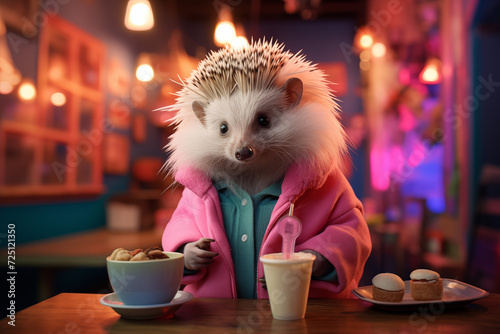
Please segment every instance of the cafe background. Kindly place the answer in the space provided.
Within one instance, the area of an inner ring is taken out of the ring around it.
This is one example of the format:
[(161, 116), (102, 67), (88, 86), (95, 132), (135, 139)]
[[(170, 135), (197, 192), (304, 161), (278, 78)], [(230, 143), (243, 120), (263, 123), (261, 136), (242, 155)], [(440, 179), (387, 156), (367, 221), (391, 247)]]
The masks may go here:
[[(380, 272), (394, 272), (407, 280), (412, 269), (426, 267), (493, 292), (500, 292), (499, 149), (500, 68), (496, 56), (500, 50), (500, 2), (481, 0), (279, 0), (149, 1), (154, 17), (154, 27), (142, 31), (130, 30), (124, 23), (128, 1), (64, 0), (0, 1), (0, 210), (2, 259), (7, 257), (7, 227), (14, 223), (16, 249), (37, 242), (103, 228), (120, 233), (165, 227), (183, 189), (168, 187), (172, 180), (160, 169), (167, 156), (163, 149), (172, 131), (168, 113), (153, 110), (172, 103), (178, 84), (208, 52), (221, 46), (213, 39), (216, 27), (221, 21), (233, 22), (237, 37), (276, 39), (293, 52), (300, 51), (328, 74), (343, 111), (343, 124), (354, 146), (345, 171), (357, 195), (363, 202), (374, 245), (360, 285), (371, 285), (371, 277)], [(105, 268), (74, 268), (52, 271), (53, 294), (64, 292), (102, 292), (109, 288)], [(16, 302), (19, 310), (37, 302), (41, 267), (17, 266)]]

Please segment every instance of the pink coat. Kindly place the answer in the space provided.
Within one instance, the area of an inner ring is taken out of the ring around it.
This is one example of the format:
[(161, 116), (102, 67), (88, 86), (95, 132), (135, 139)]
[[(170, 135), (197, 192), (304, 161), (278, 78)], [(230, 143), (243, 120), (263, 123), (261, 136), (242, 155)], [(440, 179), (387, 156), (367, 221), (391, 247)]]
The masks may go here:
[[(357, 287), (371, 249), (371, 241), (367, 225), (363, 217), (363, 208), (344, 176), (338, 172), (333, 172), (328, 175), (317, 175), (298, 165), (293, 165), (286, 173), (282, 186), (282, 193), (275, 206), (262, 243), (259, 257), (264, 254), (280, 252), (282, 239), (277, 228), (277, 221), (288, 212), (290, 203), (295, 203), (294, 215), (300, 219), (303, 225), (302, 232), (296, 242), (296, 251), (308, 249), (317, 251), (328, 259), (337, 269), (338, 284), (323, 281), (311, 280), (309, 298), (352, 298), (351, 290)], [(162, 243), (165, 251), (175, 251), (183, 244), (197, 240), (203, 237), (215, 239), (210, 250), (219, 253), (211, 265), (195, 274), (184, 276), (185, 291), (193, 293), (195, 297), (237, 298), (234, 269), (230, 246), (225, 234), (218, 194), (210, 180), (197, 170), (181, 169), (176, 175), (177, 181), (185, 186), (182, 198), (163, 234)], [(267, 291), (257, 283), (257, 298), (268, 298)], [(263, 267), (259, 260), (256, 278), (264, 276)]]

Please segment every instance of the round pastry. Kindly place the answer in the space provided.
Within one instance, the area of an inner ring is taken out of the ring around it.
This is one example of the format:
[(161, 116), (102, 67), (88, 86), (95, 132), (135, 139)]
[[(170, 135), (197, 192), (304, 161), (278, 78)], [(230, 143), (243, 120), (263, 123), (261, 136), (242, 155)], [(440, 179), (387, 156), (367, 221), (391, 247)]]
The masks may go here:
[(443, 285), (442, 280), (437, 272), (431, 270), (423, 269), (418, 269), (413, 271), (410, 275), (411, 280), (410, 284), (411, 296), (414, 300), (422, 301), (437, 300), (441, 299), (443, 295)]
[(395, 274), (389, 273), (382, 273), (377, 275), (372, 279), (373, 287), (373, 299), (384, 302), (400, 302), (403, 298), (405, 291), (405, 285), (401, 278)]

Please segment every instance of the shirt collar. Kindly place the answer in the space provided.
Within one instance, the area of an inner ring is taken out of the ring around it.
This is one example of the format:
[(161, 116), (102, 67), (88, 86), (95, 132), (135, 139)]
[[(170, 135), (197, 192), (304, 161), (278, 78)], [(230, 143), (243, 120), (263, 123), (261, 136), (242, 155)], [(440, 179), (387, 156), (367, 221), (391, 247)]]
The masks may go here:
[[(283, 180), (283, 178), (281, 178), (281, 179), (274, 183), (269, 186), (257, 194), (256, 194), (250, 197), (255, 198), (253, 199), (268, 196), (272, 196), (278, 198), (281, 194), (282, 190), (281, 188)], [(214, 182), (214, 186), (218, 192), (224, 191), (227, 189), (231, 190), (227, 183), (223, 182), (224, 181)], [(238, 193), (242, 192), (247, 193), (237, 185), (233, 185), (237, 193)]]
[(272, 184), (257, 194), (252, 197), (267, 196), (265, 195), (270, 196), (278, 197), (280, 196), (282, 191), (281, 187), (282, 185), (283, 179), (281, 179), (276, 182)]

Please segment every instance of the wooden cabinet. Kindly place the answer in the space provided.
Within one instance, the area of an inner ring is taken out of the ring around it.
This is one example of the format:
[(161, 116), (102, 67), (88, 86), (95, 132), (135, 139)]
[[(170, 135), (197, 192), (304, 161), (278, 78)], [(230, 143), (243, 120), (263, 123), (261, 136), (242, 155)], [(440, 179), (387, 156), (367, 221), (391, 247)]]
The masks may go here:
[(0, 106), (2, 110), (0, 122), (0, 152), (2, 161), (0, 168), (0, 197), (13, 197), (101, 193), (102, 189), (102, 158), (101, 149), (107, 125), (103, 118), (105, 45), (99, 40), (73, 25), (56, 16), (48, 16), (47, 24), (42, 27), (39, 43), (37, 89), (38, 90), (36, 102), (10, 101), (10, 108), (7, 112), (7, 104)]

